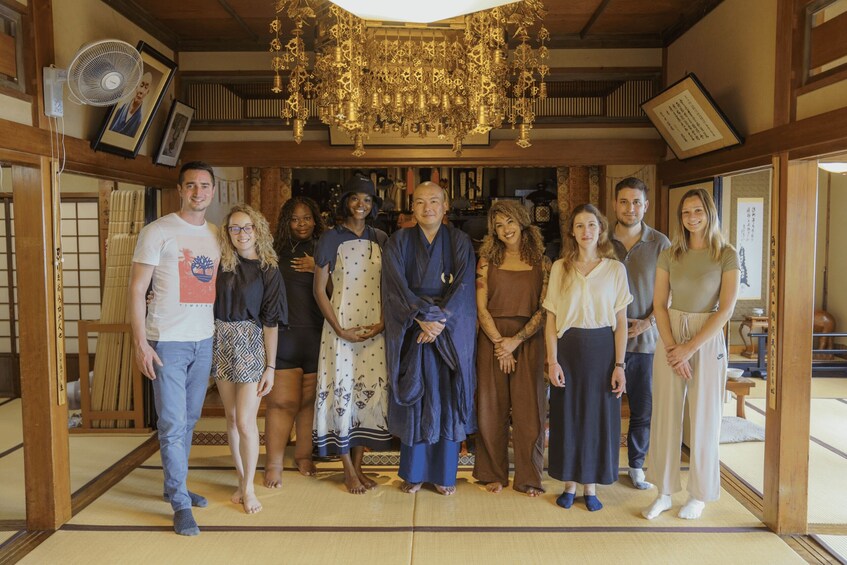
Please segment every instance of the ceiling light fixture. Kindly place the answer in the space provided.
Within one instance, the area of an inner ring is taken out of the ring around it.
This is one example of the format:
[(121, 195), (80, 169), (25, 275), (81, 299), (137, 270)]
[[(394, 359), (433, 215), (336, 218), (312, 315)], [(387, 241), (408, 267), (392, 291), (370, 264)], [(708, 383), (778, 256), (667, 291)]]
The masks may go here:
[(839, 174), (843, 174), (847, 173), (847, 162), (819, 162), (818, 167), (823, 170), (832, 173)]
[(517, 0), (428, 0), (424, 2), (399, 2), (395, 0), (333, 0), (333, 3), (362, 19), (387, 22), (398, 22), (429, 23), (448, 19), (517, 2)]

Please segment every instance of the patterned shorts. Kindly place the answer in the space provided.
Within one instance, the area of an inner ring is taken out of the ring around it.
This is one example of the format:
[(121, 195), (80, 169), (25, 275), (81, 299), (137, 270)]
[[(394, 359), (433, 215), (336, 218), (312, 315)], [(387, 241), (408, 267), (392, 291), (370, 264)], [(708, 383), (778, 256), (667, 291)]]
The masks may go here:
[(212, 374), (215, 379), (238, 383), (256, 383), (260, 380), (266, 364), (263, 331), (259, 325), (252, 321), (228, 322), (215, 320), (214, 348)]

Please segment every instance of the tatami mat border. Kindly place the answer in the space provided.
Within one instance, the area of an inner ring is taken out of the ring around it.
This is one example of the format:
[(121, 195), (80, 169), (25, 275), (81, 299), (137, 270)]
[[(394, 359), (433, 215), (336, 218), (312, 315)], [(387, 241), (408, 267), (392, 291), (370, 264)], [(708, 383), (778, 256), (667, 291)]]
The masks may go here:
[[(843, 458), (847, 459), (847, 453), (846, 453), (835, 447), (815, 437), (810, 435), (810, 441), (811, 441), (822, 447)], [(756, 406), (753, 405), (749, 402), (745, 402), (745, 406), (746, 405), (759, 414), (766, 417), (766, 413)]]
[(842, 565), (847, 565), (847, 557), (843, 557), (828, 544), (816, 534), (810, 534), (809, 537), (811, 538), (831, 555), (835, 559)]
[[(490, 527), (476, 526), (374, 526), (367, 527), (357, 526), (223, 526), (203, 525), (201, 530), (211, 532), (314, 532), (319, 533), (332, 532), (381, 533), (406, 532), (419, 533), (625, 533), (629, 532), (642, 533), (763, 533), (772, 534), (766, 526), (726, 527), (666, 527), (580, 526), (520, 527), (494, 526)], [(172, 531), (172, 526), (149, 526), (65, 524), (60, 530), (71, 531), (124, 532)]]
[(18, 398), (7, 398), (7, 399), (0, 401), (0, 407), (13, 401), (17, 399)]
[(24, 443), (20, 443), (20, 444), (8, 449), (0, 454), (0, 458), (4, 457), (22, 448)]

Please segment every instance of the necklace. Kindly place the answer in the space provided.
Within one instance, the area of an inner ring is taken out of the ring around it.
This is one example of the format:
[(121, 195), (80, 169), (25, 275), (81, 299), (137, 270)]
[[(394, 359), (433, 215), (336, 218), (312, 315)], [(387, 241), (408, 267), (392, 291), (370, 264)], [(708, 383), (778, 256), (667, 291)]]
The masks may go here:
[(574, 261), (574, 265), (579, 272), (584, 276), (588, 276), (602, 259), (598, 258), (596, 259), (592, 259), (585, 261), (580, 261), (578, 260)]
[(296, 243), (292, 244), (291, 243), (292, 240), (288, 241), (291, 249), (292, 254), (294, 254), (301, 243), (311, 241), (311, 238), (310, 238), (306, 240), (296, 240)]

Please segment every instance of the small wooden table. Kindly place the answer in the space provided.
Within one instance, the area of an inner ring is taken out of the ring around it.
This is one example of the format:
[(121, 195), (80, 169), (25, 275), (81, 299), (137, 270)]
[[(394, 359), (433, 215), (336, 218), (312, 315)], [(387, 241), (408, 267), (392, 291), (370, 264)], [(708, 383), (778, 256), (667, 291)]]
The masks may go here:
[(746, 419), (745, 410), (745, 398), (749, 393), (751, 388), (756, 386), (756, 382), (754, 380), (743, 377), (736, 380), (727, 380), (726, 385), (726, 390), (735, 394), (737, 401), (737, 408), (736, 412), (738, 417)]
[(769, 324), (769, 320), (767, 316), (746, 316), (739, 326), (739, 334), (746, 348), (740, 354), (751, 359), (756, 357), (757, 353), (754, 349), (754, 341), (751, 334), (758, 333), (767, 332)]

